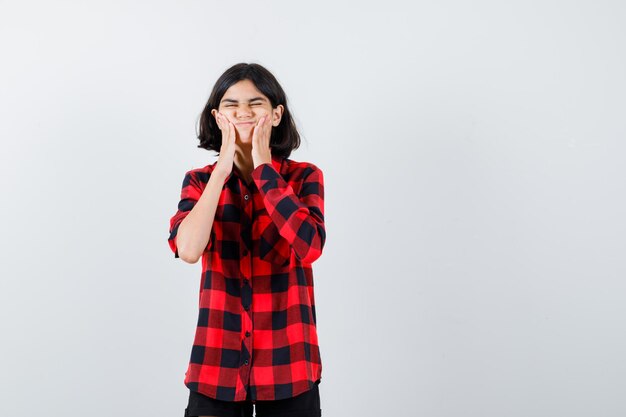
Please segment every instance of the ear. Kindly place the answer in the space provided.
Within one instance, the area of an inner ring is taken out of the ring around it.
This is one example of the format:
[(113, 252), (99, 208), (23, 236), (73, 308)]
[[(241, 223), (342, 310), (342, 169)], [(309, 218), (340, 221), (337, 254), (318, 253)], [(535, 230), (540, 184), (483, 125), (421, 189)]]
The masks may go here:
[(272, 111), (272, 126), (275, 127), (279, 125), (284, 111), (284, 107), (283, 105), (279, 105), (274, 109)]
[(212, 114), (215, 119), (218, 112), (218, 110), (216, 109), (212, 109), (211, 111), (211, 115)]

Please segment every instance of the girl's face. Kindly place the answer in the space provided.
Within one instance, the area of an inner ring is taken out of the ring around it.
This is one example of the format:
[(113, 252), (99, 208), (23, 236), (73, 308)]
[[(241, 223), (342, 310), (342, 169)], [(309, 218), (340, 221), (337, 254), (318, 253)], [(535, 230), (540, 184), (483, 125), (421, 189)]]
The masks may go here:
[(251, 80), (246, 79), (238, 82), (229, 87), (223, 96), (219, 104), (219, 108), (210, 110), (214, 118), (218, 111), (225, 116), (234, 125), (237, 135), (242, 142), (247, 142), (251, 143), (253, 128), (264, 115), (268, 115), (271, 121), (272, 127), (278, 126), (281, 119), (284, 107), (280, 105), (273, 109), (268, 98), (259, 91)]

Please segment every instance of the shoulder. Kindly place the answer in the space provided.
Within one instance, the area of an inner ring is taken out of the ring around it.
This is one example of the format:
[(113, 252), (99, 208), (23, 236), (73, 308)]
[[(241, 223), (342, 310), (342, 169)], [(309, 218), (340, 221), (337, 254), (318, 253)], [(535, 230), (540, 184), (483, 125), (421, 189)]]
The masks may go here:
[(202, 188), (208, 183), (209, 178), (217, 163), (217, 160), (211, 164), (201, 167), (193, 168), (187, 171), (185, 174), (184, 182)]
[(282, 174), (285, 174), (293, 178), (305, 179), (306, 178), (313, 174), (322, 175), (322, 171), (320, 167), (312, 162), (304, 161), (298, 161), (288, 158), (284, 158), (283, 166), (283, 170)]

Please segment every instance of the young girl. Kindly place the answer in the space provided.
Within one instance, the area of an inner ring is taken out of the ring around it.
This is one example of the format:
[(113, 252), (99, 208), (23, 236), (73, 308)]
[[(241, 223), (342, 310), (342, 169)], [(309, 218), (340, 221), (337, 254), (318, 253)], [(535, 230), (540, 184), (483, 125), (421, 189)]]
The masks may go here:
[(259, 417), (278, 415), (282, 417), (321, 416), (319, 389), (322, 367), (317, 334), (312, 263), (321, 256), (325, 240), (323, 175), (321, 169), (311, 163), (289, 160), (290, 152), (299, 147), (300, 137), (287, 105), (286, 95), (274, 76), (261, 65), (240, 63), (226, 70), (216, 82), (200, 118), (198, 137), (202, 148), (220, 153), (216, 163), (185, 172), (178, 210), (170, 220), (169, 244), (175, 256), (191, 264), (202, 258), (197, 327), (184, 383), (191, 390), (185, 416), (252, 416), (253, 409)]

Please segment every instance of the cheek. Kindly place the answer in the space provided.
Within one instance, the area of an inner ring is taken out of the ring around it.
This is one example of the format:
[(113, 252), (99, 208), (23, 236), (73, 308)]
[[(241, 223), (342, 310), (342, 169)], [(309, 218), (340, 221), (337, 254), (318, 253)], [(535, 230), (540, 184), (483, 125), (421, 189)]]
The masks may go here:
[(229, 111), (221, 113), (224, 114), (226, 116), (227, 120), (234, 124), (235, 124), (236, 120), (235, 116), (231, 112), (227, 112)]

